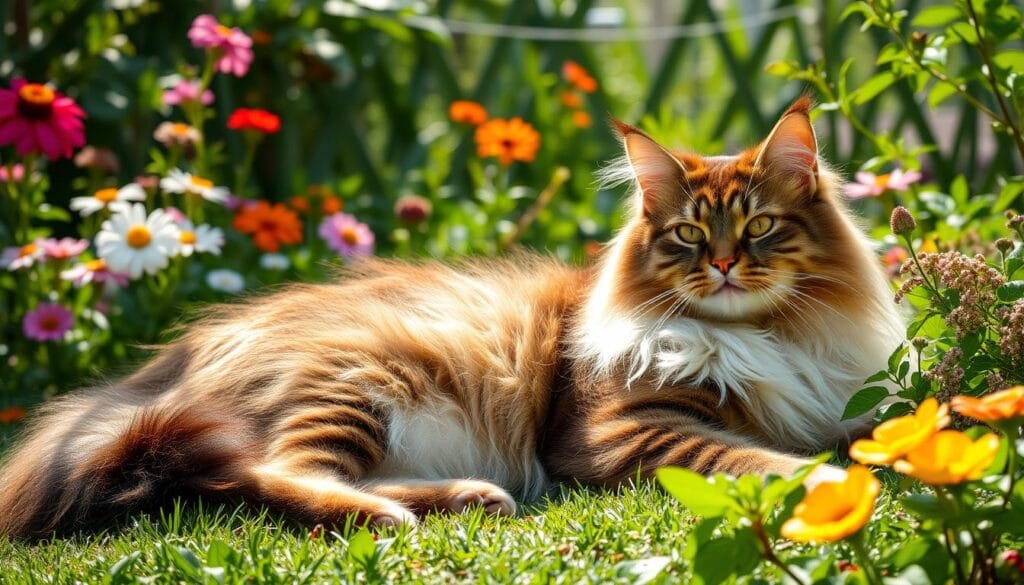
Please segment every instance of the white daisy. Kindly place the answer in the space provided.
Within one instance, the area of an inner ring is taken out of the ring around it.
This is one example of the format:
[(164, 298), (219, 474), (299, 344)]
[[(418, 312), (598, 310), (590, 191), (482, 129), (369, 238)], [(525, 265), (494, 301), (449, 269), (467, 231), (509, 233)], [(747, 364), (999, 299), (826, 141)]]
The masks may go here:
[(287, 270), (290, 266), (290, 261), (287, 256), (282, 254), (270, 253), (261, 255), (259, 263), (262, 268), (266, 270)]
[(237, 293), (243, 290), (245, 286), (244, 279), (238, 272), (228, 269), (216, 269), (208, 271), (206, 281), (209, 287), (217, 291), (229, 293)]
[(0, 257), (0, 266), (12, 271), (30, 267), (37, 262), (45, 261), (45, 254), (44, 249), (41, 243), (41, 239), (38, 239), (33, 242), (19, 247), (11, 247), (4, 249)]
[(142, 201), (146, 200), (146, 194), (142, 187), (135, 183), (131, 183), (119, 189), (113, 188), (100, 189), (90, 196), (75, 197), (70, 200), (70, 208), (85, 217), (108, 207), (116, 207), (115, 203), (131, 201)]
[(161, 178), (160, 187), (166, 191), (173, 193), (180, 193), (200, 195), (207, 200), (222, 204), (227, 200), (229, 193), (228, 188), (215, 186), (213, 182), (204, 178), (192, 175), (178, 169), (171, 169), (167, 177)]
[(219, 255), (225, 241), (224, 232), (219, 228), (204, 224), (196, 227), (186, 218), (177, 223), (180, 230), (181, 255), (187, 257), (191, 256), (193, 252), (208, 253)]
[(110, 218), (104, 222), (95, 240), (99, 256), (104, 259), (111, 270), (128, 273), (134, 279), (140, 277), (143, 273), (154, 274), (168, 265), (168, 258), (178, 253), (180, 246), (180, 231), (171, 218), (163, 209), (156, 209), (147, 216), (144, 205), (136, 203), (120, 206)]

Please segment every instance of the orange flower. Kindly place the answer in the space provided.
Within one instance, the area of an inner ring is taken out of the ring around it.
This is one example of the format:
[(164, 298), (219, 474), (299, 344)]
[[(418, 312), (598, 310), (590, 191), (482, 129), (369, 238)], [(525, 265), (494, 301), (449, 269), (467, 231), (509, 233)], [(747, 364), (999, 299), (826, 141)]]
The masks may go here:
[(450, 104), (449, 111), (449, 116), (453, 122), (470, 124), (476, 126), (485, 122), (488, 118), (488, 114), (485, 108), (479, 103), (467, 100), (455, 100)]
[(846, 478), (840, 482), (824, 482), (811, 489), (794, 509), (793, 516), (782, 525), (781, 534), (791, 540), (805, 542), (835, 542), (856, 533), (867, 523), (873, 513), (875, 502), (880, 492), (881, 485), (868, 468), (860, 465), (854, 465), (847, 470)]
[(26, 409), (21, 407), (10, 407), (0, 411), (0, 423), (13, 423), (22, 420), (26, 414)]
[(587, 112), (581, 110), (573, 112), (572, 117), (573, 124), (578, 128), (586, 128), (590, 126), (592, 122), (591, 117)]
[(509, 120), (499, 119), (492, 119), (479, 126), (474, 134), (478, 149), (478, 154), (481, 158), (490, 157), (498, 157), (503, 165), (507, 166), (514, 160), (526, 162), (532, 162), (535, 158), (540, 142), (540, 135), (530, 124), (517, 117)]
[(289, 199), (288, 204), (291, 208), (300, 213), (307, 213), (310, 209), (309, 201), (303, 196), (299, 195), (295, 195)]
[(299, 244), (302, 240), (302, 224), (298, 217), (293, 211), (278, 203), (272, 205), (265, 201), (260, 201), (253, 205), (244, 207), (239, 211), (234, 220), (233, 225), (239, 232), (252, 235), (255, 246), (265, 252), (275, 252), (279, 251), (281, 244)]
[(975, 441), (965, 434), (954, 430), (945, 430), (932, 435), (929, 439), (908, 453), (905, 458), (895, 462), (893, 468), (898, 472), (915, 478), (932, 485), (950, 485), (979, 479), (993, 462), (1000, 444), (998, 436), (993, 433), (986, 434)]
[(322, 205), (322, 210), (325, 215), (332, 215), (339, 212), (343, 209), (343, 203), (337, 196), (327, 196), (323, 198)]
[(978, 398), (960, 395), (953, 398), (951, 404), (953, 410), (962, 415), (986, 422), (994, 422), (1024, 416), (1024, 386), (1016, 386)]
[(560, 97), (562, 104), (571, 109), (578, 109), (582, 107), (583, 103), (583, 99), (581, 95), (575, 91), (571, 90), (566, 90), (562, 92)]
[(570, 83), (585, 93), (593, 93), (597, 88), (597, 81), (581, 66), (573, 61), (569, 60), (564, 62), (562, 72), (565, 79)]
[(891, 419), (882, 423), (872, 431), (872, 439), (861, 439), (854, 442), (849, 449), (849, 456), (862, 464), (879, 465), (888, 465), (899, 459), (920, 445), (941, 429), (949, 424), (948, 405), (944, 404), (940, 405), (935, 398), (929, 398), (921, 403), (914, 414)]

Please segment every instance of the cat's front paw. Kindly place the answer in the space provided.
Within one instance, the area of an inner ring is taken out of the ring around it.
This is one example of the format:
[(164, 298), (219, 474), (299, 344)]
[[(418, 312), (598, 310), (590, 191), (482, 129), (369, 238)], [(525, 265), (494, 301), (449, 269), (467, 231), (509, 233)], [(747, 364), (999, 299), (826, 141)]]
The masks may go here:
[(466, 511), (469, 507), (483, 507), (488, 514), (497, 515), (514, 515), (516, 511), (516, 505), (514, 499), (504, 490), (496, 485), (487, 482), (475, 480), (457, 480), (450, 491), (452, 495), (444, 502), (443, 507), (447, 511), (459, 513)]
[(403, 525), (411, 527), (418, 525), (418, 520), (415, 514), (401, 505), (394, 504), (368, 514), (369, 518), (369, 525), (376, 527), (388, 527), (397, 528)]
[(817, 467), (804, 479), (803, 483), (807, 490), (811, 490), (823, 483), (837, 483), (845, 480), (847, 473), (845, 469), (826, 464), (822, 464)]

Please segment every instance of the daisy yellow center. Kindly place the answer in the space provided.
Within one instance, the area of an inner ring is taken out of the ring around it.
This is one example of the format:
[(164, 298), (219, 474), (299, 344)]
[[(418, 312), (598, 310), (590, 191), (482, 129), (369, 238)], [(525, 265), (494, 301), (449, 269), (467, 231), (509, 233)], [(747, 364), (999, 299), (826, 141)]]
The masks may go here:
[(52, 114), (55, 95), (54, 91), (45, 85), (32, 83), (27, 83), (18, 90), (18, 101), (17, 105), (18, 113), (24, 117), (34, 120), (44, 120), (49, 118)]
[(183, 136), (187, 134), (191, 128), (188, 124), (178, 122), (172, 124), (171, 128), (173, 133), (179, 136)]
[(31, 243), (21, 247), (19, 251), (19, 256), (23, 257), (32, 255), (36, 253), (38, 249), (38, 245)]
[(180, 243), (188, 245), (195, 244), (197, 240), (196, 234), (191, 231), (186, 231), (182, 230), (180, 237)]
[(231, 36), (232, 32), (232, 29), (226, 26), (222, 25), (217, 25), (216, 32), (221, 36), (226, 38)]
[(354, 227), (350, 226), (345, 227), (340, 229), (339, 234), (344, 242), (349, 245), (354, 245), (358, 244), (359, 240), (358, 232)]
[(874, 183), (877, 186), (885, 186), (887, 185), (891, 175), (889, 174), (884, 174), (876, 176)]
[(91, 260), (84, 263), (85, 268), (91, 272), (95, 272), (103, 270), (106, 268), (106, 262), (102, 259), (94, 259), (96, 260)]
[(136, 249), (140, 249), (146, 247), (150, 242), (152, 238), (152, 234), (150, 230), (147, 226), (140, 224), (131, 226), (126, 235), (126, 241), (128, 245)]
[(203, 190), (212, 188), (214, 183), (210, 180), (200, 177), (192, 176), (189, 180), (192, 187)]
[(94, 194), (95, 199), (105, 204), (112, 202), (117, 200), (118, 190), (114, 188), (107, 188), (96, 191)]

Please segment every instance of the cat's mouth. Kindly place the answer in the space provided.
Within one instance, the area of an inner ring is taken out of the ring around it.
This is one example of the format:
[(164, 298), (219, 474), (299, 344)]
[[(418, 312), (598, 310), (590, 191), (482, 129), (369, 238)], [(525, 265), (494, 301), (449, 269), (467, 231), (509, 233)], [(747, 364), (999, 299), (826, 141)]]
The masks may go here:
[(712, 292), (710, 296), (722, 295), (731, 296), (749, 292), (747, 289), (725, 279), (718, 288)]

